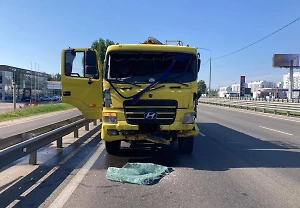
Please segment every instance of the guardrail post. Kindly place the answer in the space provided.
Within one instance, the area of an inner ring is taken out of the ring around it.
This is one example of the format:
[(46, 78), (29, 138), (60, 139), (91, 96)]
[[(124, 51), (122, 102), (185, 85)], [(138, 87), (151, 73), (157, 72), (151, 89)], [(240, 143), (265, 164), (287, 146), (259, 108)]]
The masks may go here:
[(34, 165), (38, 164), (37, 163), (37, 151), (34, 151), (30, 153), (29, 158), (29, 164)]
[(85, 125), (85, 131), (89, 131), (89, 123)]
[[(34, 151), (29, 154), (29, 164), (34, 165), (38, 164), (37, 163), (37, 150)], [(24, 133), (22, 136), (25, 141), (30, 139), (34, 137), (35, 136), (31, 133)], [(25, 152), (28, 150), (25, 148), (22, 150)]]
[(74, 129), (74, 138), (78, 138), (79, 137), (79, 133), (77, 128), (75, 131)]
[(98, 125), (97, 124), (97, 120), (94, 120), (93, 123), (94, 126)]
[(62, 148), (62, 138), (63, 137), (59, 138), (56, 140), (57, 146), (57, 148)]

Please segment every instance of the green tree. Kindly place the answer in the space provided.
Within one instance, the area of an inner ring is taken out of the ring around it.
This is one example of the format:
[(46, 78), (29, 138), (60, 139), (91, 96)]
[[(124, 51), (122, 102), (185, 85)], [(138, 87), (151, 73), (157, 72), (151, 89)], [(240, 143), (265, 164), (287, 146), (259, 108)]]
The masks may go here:
[(207, 92), (206, 91), (206, 87), (207, 88), (206, 84), (204, 80), (200, 80), (199, 82), (198, 80), (198, 90), (199, 90), (203, 93)]
[(210, 95), (212, 97), (217, 97), (218, 95), (218, 91), (216, 90), (211, 90)]
[(55, 74), (53, 77), (53, 81), (61, 81), (61, 74), (59, 73)]
[(53, 81), (53, 79), (52, 75), (48, 75), (47, 77), (47, 81)]
[[(96, 50), (99, 54), (100, 63), (102, 68), (103, 71), (103, 67), (105, 56), (107, 49), (108, 46), (116, 44), (111, 40), (107, 39), (105, 40), (101, 38), (99, 38), (99, 39), (92, 42), (91, 47), (92, 48)], [(84, 58), (82, 58), (82, 59), (83, 71), (84, 69)]]
[(95, 49), (99, 53), (101, 66), (103, 67), (103, 65), (105, 57), (106, 51), (108, 46), (116, 44), (114, 42), (108, 39), (105, 40), (101, 38), (98, 39), (100, 40), (96, 40), (92, 43), (91, 48)]
[(58, 73), (53, 75), (48, 75), (47, 80), (48, 81), (61, 81), (61, 75), (62, 74)]

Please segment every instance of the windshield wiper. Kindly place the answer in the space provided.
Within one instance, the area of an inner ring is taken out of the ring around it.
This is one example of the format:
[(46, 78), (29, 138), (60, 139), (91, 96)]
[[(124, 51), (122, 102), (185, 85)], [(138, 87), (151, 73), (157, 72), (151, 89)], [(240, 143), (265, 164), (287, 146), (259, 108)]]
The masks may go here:
[(147, 91), (152, 91), (157, 89), (165, 87), (165, 85), (161, 85), (161, 86), (155, 88), (151, 88)]
[(171, 83), (169, 84), (175, 83), (180, 84), (184, 86), (189, 87), (189, 85), (181, 82), (169, 80), (163, 80), (169, 82)]
[(109, 81), (117, 81), (119, 83), (129, 84), (139, 87), (141, 87), (141, 85), (135, 83), (129, 82), (119, 79), (114, 79)]

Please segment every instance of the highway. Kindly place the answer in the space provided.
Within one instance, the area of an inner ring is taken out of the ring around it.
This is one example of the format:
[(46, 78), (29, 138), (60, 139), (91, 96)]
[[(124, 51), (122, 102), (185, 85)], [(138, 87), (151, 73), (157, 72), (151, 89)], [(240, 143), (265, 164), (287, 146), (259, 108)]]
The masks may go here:
[(13, 135), (18, 134), (25, 132), (27, 132), (36, 128), (37, 128), (49, 125), (49, 124), (59, 122), (78, 115), (82, 115), (78, 109), (73, 109), (71, 110), (61, 111), (44, 114), (18, 119), (7, 121), (0, 122), (0, 139), (8, 137)]
[[(40, 165), (33, 168), (20, 161), (21, 165), (16, 166), (13, 170), (6, 169), (0, 173), (0, 207), (12, 206), (19, 207), (123, 207), (236, 207), (300, 207), (300, 137), (299, 133), (300, 119), (235, 109), (199, 104), (197, 120), (201, 133), (196, 139), (193, 155), (182, 155), (178, 153), (176, 144), (153, 152), (144, 150), (136, 151), (124, 149), (121, 157), (107, 155), (103, 144), (99, 137), (99, 127), (93, 129), (89, 135), (81, 138), (75, 143), (70, 139), (64, 140), (71, 143), (61, 151), (50, 157), (47, 152), (56, 152), (51, 147), (41, 150)], [(162, 179), (158, 184), (151, 186), (141, 186), (108, 181), (105, 177), (107, 168), (112, 166), (121, 168), (127, 161), (134, 162), (151, 162), (172, 167), (174, 171)], [(10, 175), (14, 173), (14, 178)]]

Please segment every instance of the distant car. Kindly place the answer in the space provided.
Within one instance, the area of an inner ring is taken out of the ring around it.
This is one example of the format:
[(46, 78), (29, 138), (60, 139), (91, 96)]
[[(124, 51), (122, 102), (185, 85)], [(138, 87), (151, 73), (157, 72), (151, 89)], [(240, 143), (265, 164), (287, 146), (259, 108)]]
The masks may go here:
[(41, 101), (51, 101), (50, 97), (41, 97)]

